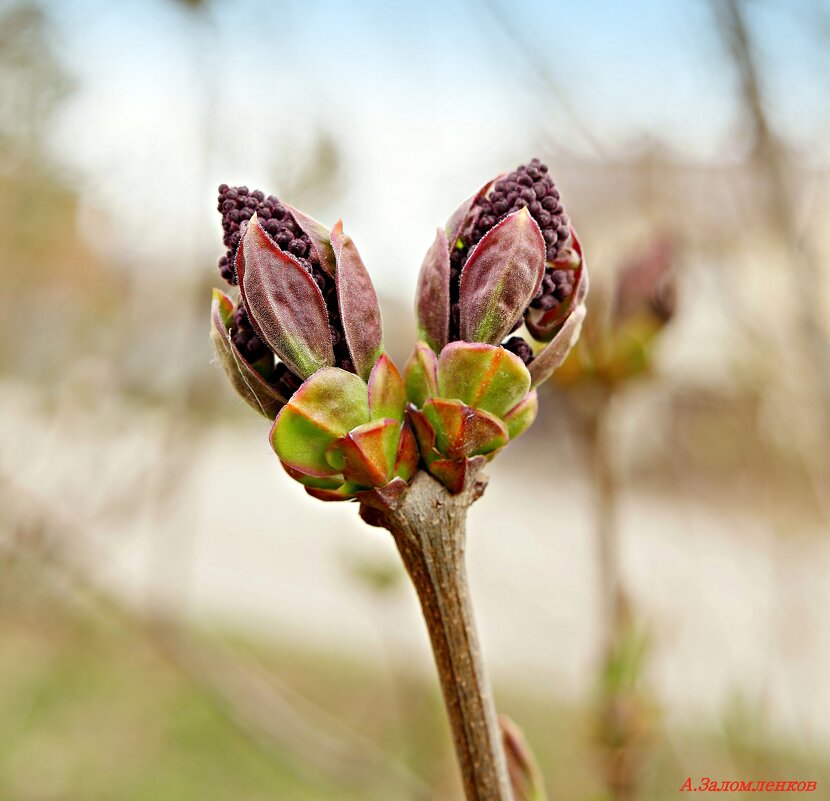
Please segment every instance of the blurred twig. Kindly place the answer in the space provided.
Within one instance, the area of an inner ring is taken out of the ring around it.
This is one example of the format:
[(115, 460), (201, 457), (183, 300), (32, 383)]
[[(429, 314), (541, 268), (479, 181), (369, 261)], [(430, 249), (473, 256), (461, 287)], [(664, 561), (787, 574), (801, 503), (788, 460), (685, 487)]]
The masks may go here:
[(599, 138), (595, 135), (580, 113), (569, 95), (562, 87), (561, 83), (554, 75), (549, 65), (530, 50), (527, 39), (519, 29), (514, 25), (511, 14), (496, 0), (480, 0), (503, 36), (523, 59), (540, 84), (543, 92), (553, 98), (567, 117), (570, 128), (576, 131), (597, 155), (606, 155), (605, 149)]

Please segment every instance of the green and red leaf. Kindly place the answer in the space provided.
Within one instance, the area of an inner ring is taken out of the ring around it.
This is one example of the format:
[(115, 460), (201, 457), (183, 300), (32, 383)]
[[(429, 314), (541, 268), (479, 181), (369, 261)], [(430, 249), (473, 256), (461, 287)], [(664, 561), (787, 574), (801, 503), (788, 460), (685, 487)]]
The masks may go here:
[(388, 355), (384, 353), (377, 361), (372, 369), (368, 382), (369, 411), (371, 419), (392, 418), (403, 421), (406, 402), (406, 388), (403, 380), (398, 370)]
[(322, 369), (305, 381), (278, 415), (271, 432), (271, 443), (278, 456), (290, 467), (312, 476), (330, 476), (341, 471), (327, 460), (327, 452), (332, 444), (353, 429), (368, 422), (369, 418), (367, 387), (355, 374), (334, 367)]
[(438, 395), (437, 356), (425, 342), (418, 342), (412, 355), (405, 369), (405, 380), (407, 399), (419, 408), (427, 399)]
[(509, 439), (507, 429), (499, 419), (485, 411), (468, 406), (460, 401), (435, 398), (425, 402), (422, 411), (424, 416), (435, 432), (435, 446), (439, 452), (453, 459), (461, 459), (472, 456), (488, 454), (506, 445)]
[(508, 431), (510, 441), (514, 440), (528, 429), (534, 421), (538, 412), (538, 398), (536, 390), (532, 390), (512, 409), (505, 415), (503, 419)]
[(519, 357), (499, 346), (458, 341), (449, 344), (442, 351), (438, 360), (438, 395), (443, 398), (456, 399), (468, 405), (502, 417), (523, 398), (530, 388), (531, 379), (528, 370)]
[(342, 470), (345, 477), (356, 484), (366, 487), (378, 487), (386, 485), (394, 476), (400, 433), (400, 422), (393, 419), (384, 419), (370, 422), (356, 428), (331, 445), (331, 449), (342, 455), (343, 463)]

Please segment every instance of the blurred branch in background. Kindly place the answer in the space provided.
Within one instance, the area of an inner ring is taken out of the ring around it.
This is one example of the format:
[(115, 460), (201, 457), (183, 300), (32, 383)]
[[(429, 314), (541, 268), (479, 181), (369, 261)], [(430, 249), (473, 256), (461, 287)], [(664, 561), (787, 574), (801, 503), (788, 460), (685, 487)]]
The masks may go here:
[[(814, 246), (806, 232), (800, 230), (796, 217), (797, 197), (792, 184), (792, 157), (770, 123), (757, 50), (747, 18), (747, 3), (743, 0), (711, 0), (712, 9), (719, 23), (718, 28), (740, 78), (741, 98), (754, 138), (753, 160), (766, 182), (765, 205), (769, 225), (780, 234), (786, 244), (792, 264), (792, 289), (797, 302), (797, 324), (800, 330), (802, 346), (811, 363), (808, 380), (819, 397), (820, 439), (830, 440), (830, 337), (825, 322), (823, 270)], [(826, 452), (817, 454), (826, 461)]]
[(597, 672), (597, 704), (594, 734), (608, 796), (616, 801), (631, 801), (639, 796), (648, 751), (654, 737), (653, 722), (655, 711), (644, 684), (650, 642), (623, 579), (620, 555), (620, 503), (622, 487), (617, 455), (619, 445), (615, 407), (631, 384), (651, 371), (655, 343), (675, 312), (677, 244), (664, 233), (641, 245), (634, 256), (620, 266), (613, 278), (605, 273), (605, 284), (594, 282), (590, 310), (580, 340), (554, 378), (570, 407), (572, 419), (581, 423), (585, 450), (592, 480), (600, 618), (600, 660)]

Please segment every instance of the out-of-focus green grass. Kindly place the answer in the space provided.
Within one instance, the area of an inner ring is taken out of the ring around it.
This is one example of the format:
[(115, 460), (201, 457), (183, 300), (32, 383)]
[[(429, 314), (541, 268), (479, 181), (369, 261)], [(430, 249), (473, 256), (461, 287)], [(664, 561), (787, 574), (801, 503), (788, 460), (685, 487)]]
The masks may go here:
[[(393, 801), (418, 798), (413, 788), (386, 771), (340, 778), (287, 748), (239, 728), (229, 702), (177, 667), (141, 629), (106, 617), (71, 614), (56, 607), (12, 611), (0, 608), (0, 798), (4, 801), (262, 801), (267, 799), (352, 801)], [(355, 730), (381, 752), (397, 757), (436, 789), (436, 797), (448, 801), (461, 798), (451, 748), (436, 687), (426, 679), (404, 672), (394, 674), (328, 654), (232, 639), (237, 652), (255, 657), (282, 681)], [(658, 720), (654, 725), (655, 747), (644, 771), (641, 799), (673, 799), (686, 776), (730, 779), (806, 779), (830, 787), (830, 769), (825, 754), (810, 754), (763, 737), (752, 712), (737, 706), (717, 732), (672, 732), (668, 738)], [(551, 688), (513, 686), (497, 691), (499, 707), (523, 726), (538, 755), (554, 799), (598, 799), (602, 797), (587, 708), (547, 701)], [(209, 654), (212, 640), (200, 638)]]

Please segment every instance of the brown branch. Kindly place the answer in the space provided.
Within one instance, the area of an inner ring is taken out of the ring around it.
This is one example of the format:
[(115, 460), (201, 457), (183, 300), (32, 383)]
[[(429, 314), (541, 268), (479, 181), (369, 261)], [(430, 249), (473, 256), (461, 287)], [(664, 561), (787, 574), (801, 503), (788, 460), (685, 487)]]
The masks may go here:
[(484, 667), (470, 600), (465, 564), (466, 515), (470, 506), (483, 492), (487, 482), (478, 469), (471, 472), (464, 491), (454, 496), (425, 472), (421, 472), (415, 478), (401, 505), (377, 522), (391, 532), (418, 595), (430, 638), (468, 801), (511, 801), (505, 757), (491, 689)]

